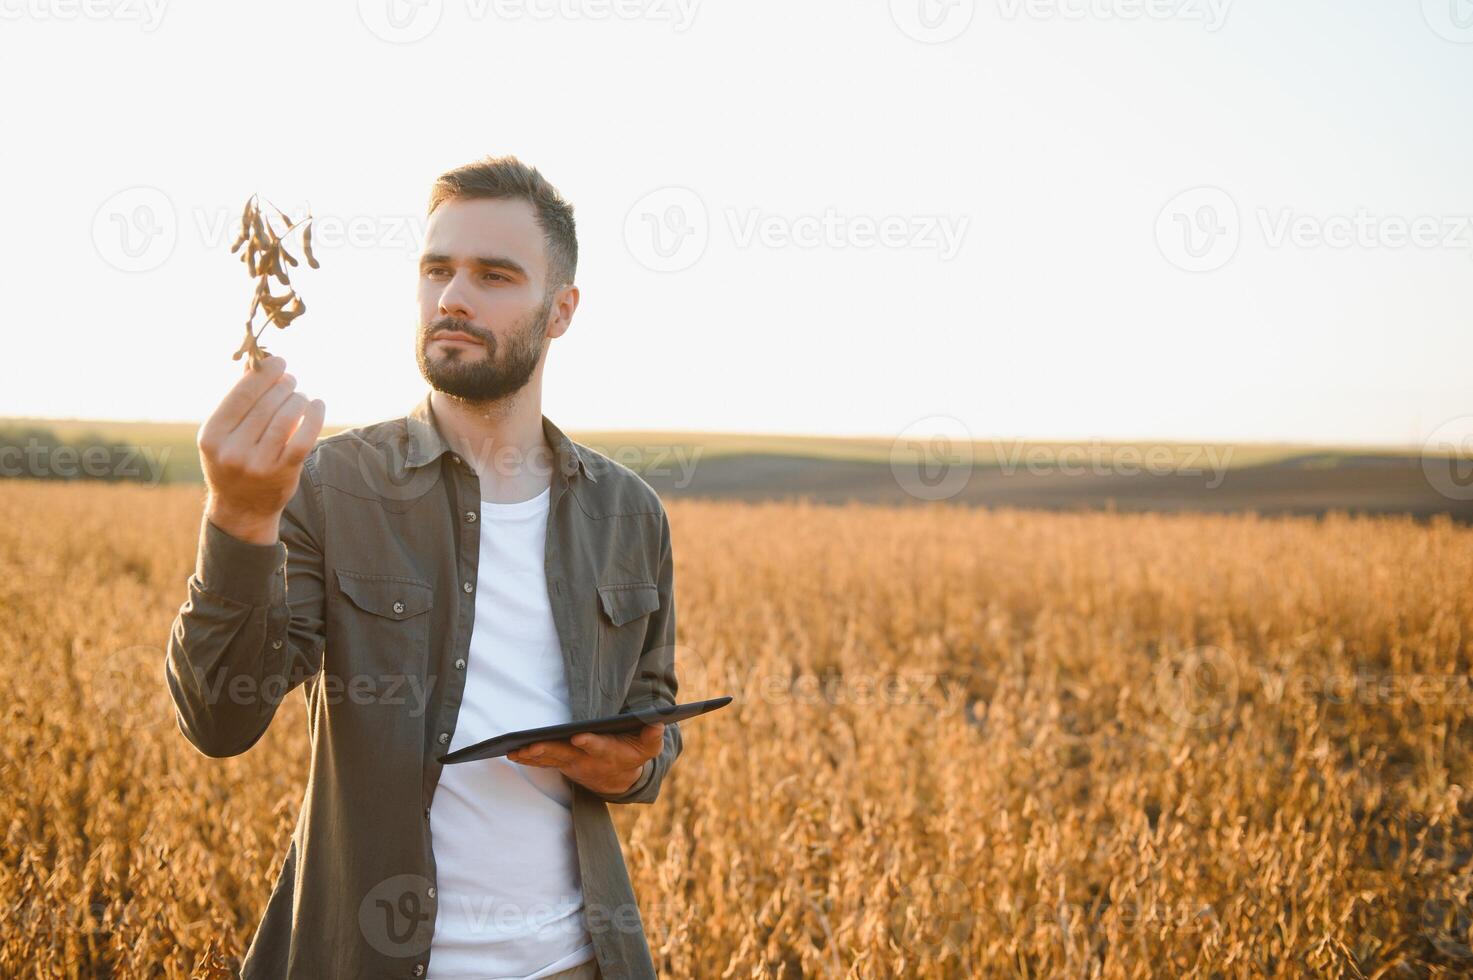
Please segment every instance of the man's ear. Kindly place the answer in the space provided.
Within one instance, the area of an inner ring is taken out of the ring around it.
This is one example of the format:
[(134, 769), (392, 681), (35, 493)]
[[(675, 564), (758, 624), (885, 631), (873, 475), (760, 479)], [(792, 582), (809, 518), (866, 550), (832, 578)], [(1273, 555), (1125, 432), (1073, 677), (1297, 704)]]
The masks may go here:
[(572, 317), (578, 305), (580, 294), (577, 285), (567, 284), (559, 289), (550, 310), (548, 327), (546, 335), (549, 339), (562, 336), (570, 327)]

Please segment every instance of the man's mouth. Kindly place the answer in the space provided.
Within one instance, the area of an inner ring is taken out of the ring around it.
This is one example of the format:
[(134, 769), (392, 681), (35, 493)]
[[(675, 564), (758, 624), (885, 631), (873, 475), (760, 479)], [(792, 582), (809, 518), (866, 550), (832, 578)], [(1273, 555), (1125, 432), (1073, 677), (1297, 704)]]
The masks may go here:
[(483, 346), (482, 342), (478, 339), (470, 335), (456, 331), (449, 331), (435, 334), (431, 340), (451, 343), (470, 344)]

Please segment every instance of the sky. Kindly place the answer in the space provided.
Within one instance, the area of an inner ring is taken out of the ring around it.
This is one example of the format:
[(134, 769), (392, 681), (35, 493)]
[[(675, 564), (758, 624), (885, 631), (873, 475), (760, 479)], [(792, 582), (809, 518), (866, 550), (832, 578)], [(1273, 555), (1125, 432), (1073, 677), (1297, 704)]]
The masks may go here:
[(581, 307), (549, 354), (542, 410), (563, 428), (879, 435), (925, 430), (1031, 439), (1161, 439), (1415, 445), (1473, 419), (1473, 121), (1473, 3), (1468, 0), (590, 0), (412, 0), (234, 5), (169, 0), (0, 0), (0, 78), (8, 94), (3, 168), (5, 357), (0, 416), (202, 421), (233, 383), (252, 282), (229, 248), (243, 201), (255, 191), (294, 214), (313, 213), (320, 268), (293, 275), (309, 312), (262, 342), (286, 358), (302, 392), (325, 400), (329, 427), (402, 416), (427, 390), (414, 360), (416, 261), (429, 188), (437, 174), (487, 155), (511, 153), (538, 167), (576, 208)]

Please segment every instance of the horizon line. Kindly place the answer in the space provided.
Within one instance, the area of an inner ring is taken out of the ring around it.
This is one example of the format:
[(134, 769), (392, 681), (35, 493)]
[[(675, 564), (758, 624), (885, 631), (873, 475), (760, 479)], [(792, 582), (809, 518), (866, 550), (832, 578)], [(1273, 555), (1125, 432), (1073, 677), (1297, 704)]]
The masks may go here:
[[(1401, 452), (1422, 452), (1426, 443), (1370, 441), (1329, 441), (1284, 439), (1164, 438), (1146, 436), (1104, 437), (1042, 437), (992, 434), (972, 437), (971, 443), (975, 445), (1002, 441), (1041, 444), (1139, 444), (1197, 446), (1219, 445), (1334, 450), (1385, 450)], [(672, 436), (701, 436), (705, 435), (809, 440), (832, 439), (875, 441), (896, 440), (898, 433), (872, 433), (782, 432), (761, 430), (624, 428), (597, 428), (569, 427), (566, 432), (584, 434), (642, 434)], [(202, 425), (204, 420), (30, 416), (0, 415), (0, 423), (93, 423), (119, 425)], [(394, 417), (387, 417), (368, 422), (336, 423), (323, 428), (339, 431), (392, 421)]]

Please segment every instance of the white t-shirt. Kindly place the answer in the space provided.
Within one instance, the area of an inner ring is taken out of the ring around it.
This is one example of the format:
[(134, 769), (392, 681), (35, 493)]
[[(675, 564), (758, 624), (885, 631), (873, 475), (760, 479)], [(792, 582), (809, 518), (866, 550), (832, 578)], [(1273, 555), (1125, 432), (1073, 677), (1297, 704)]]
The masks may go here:
[[(502, 758), (445, 766), (432, 799), (430, 821), (437, 875), (437, 915), (430, 954), (429, 980), (479, 980), (540, 977), (572, 967), (595, 957), (586, 924), (571, 813), (571, 784), (557, 769), (519, 765)], [(453, 738), (446, 749), (451, 751), (508, 731), (572, 721), (565, 670), (547, 593), (544, 557), (550, 488), (528, 501), (506, 504), (481, 501), (478, 586), (465, 689)]]

